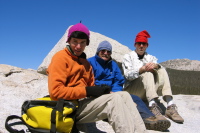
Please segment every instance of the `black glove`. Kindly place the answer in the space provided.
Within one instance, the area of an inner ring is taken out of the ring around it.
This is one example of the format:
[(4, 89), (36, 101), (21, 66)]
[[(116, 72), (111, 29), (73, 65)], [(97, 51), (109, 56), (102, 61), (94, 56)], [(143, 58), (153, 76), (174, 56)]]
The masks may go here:
[(104, 94), (109, 94), (111, 90), (111, 87), (109, 86), (88, 86), (90, 87), (86, 87), (86, 89), (87, 97), (91, 96), (96, 97), (98, 97)]

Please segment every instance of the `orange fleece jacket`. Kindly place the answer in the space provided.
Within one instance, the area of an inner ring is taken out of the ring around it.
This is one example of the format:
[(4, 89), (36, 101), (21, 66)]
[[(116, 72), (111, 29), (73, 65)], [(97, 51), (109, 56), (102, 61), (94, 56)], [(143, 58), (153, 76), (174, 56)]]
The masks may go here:
[(48, 78), (48, 86), (49, 92), (51, 99), (56, 100), (62, 98), (67, 100), (71, 100), (85, 98), (86, 96), (86, 91), (85, 87), (88, 86), (94, 86), (94, 76), (92, 71), (92, 67), (88, 61), (86, 60), (88, 59), (81, 58), (74, 55), (66, 48), (56, 53), (52, 58), (52, 60), (47, 70)]

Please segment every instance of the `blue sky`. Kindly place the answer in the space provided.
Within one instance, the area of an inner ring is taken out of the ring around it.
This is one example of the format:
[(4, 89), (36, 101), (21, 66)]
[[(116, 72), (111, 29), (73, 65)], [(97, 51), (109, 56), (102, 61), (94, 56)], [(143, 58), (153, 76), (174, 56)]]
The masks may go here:
[(26, 69), (28, 68), (37, 69), (45, 57), (61, 38), (69, 26), (77, 23), (81, 20), (91, 31), (100, 33), (117, 41), (133, 50), (134, 51), (133, 42), (137, 33), (143, 30), (147, 30), (151, 36), (149, 40), (150, 45), (147, 52), (154, 55), (159, 59), (158, 62), (162, 62), (174, 59), (181, 59), (200, 60), (199, 52), (200, 48), (200, 0), (83, 0), (4, 0), (0, 0), (0, 64), (6, 64)]

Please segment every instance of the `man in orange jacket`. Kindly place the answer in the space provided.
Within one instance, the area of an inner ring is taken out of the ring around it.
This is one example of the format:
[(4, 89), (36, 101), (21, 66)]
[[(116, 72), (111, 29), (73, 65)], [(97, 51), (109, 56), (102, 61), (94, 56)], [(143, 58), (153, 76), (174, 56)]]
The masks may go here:
[(116, 133), (143, 133), (147, 132), (143, 121), (139, 114), (137, 109), (131, 98), (129, 93), (125, 92), (118, 92), (110, 94), (110, 87), (106, 86), (94, 86), (94, 77), (91, 66), (86, 58), (86, 54), (83, 52), (86, 46), (89, 45), (89, 41), (90, 33), (87, 27), (80, 22), (69, 29), (67, 42), (70, 43), (64, 49), (58, 52), (54, 55), (50, 64), (47, 70), (48, 78), (48, 84), (49, 92), (51, 99), (56, 100), (60, 99), (60, 98), (68, 100), (77, 100), (79, 104), (79, 107), (77, 111), (77, 124), (94, 122), (99, 120), (108, 119), (109, 123), (113, 128)]

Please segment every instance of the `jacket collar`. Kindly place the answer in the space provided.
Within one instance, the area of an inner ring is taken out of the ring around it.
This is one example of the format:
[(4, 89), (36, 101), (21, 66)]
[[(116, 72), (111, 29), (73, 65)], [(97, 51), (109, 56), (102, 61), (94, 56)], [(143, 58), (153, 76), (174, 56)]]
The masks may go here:
[(145, 58), (146, 54), (147, 56), (147, 52), (145, 52), (142, 56), (142, 58), (140, 59), (140, 56), (137, 54), (136, 50), (134, 50), (135, 53), (139, 60), (140, 60), (142, 59)]
[(95, 58), (97, 61), (97, 63), (98, 61), (100, 65), (105, 65), (109, 64), (112, 60), (112, 56), (111, 59), (108, 61), (106, 61), (101, 58), (100, 58), (96, 53)]
[(73, 52), (69, 45), (66, 45), (66, 50), (67, 48), (66, 52), (67, 51), (69, 55), (75, 58), (82, 58), (86, 59), (86, 54), (83, 52), (80, 56), (76, 56)]

